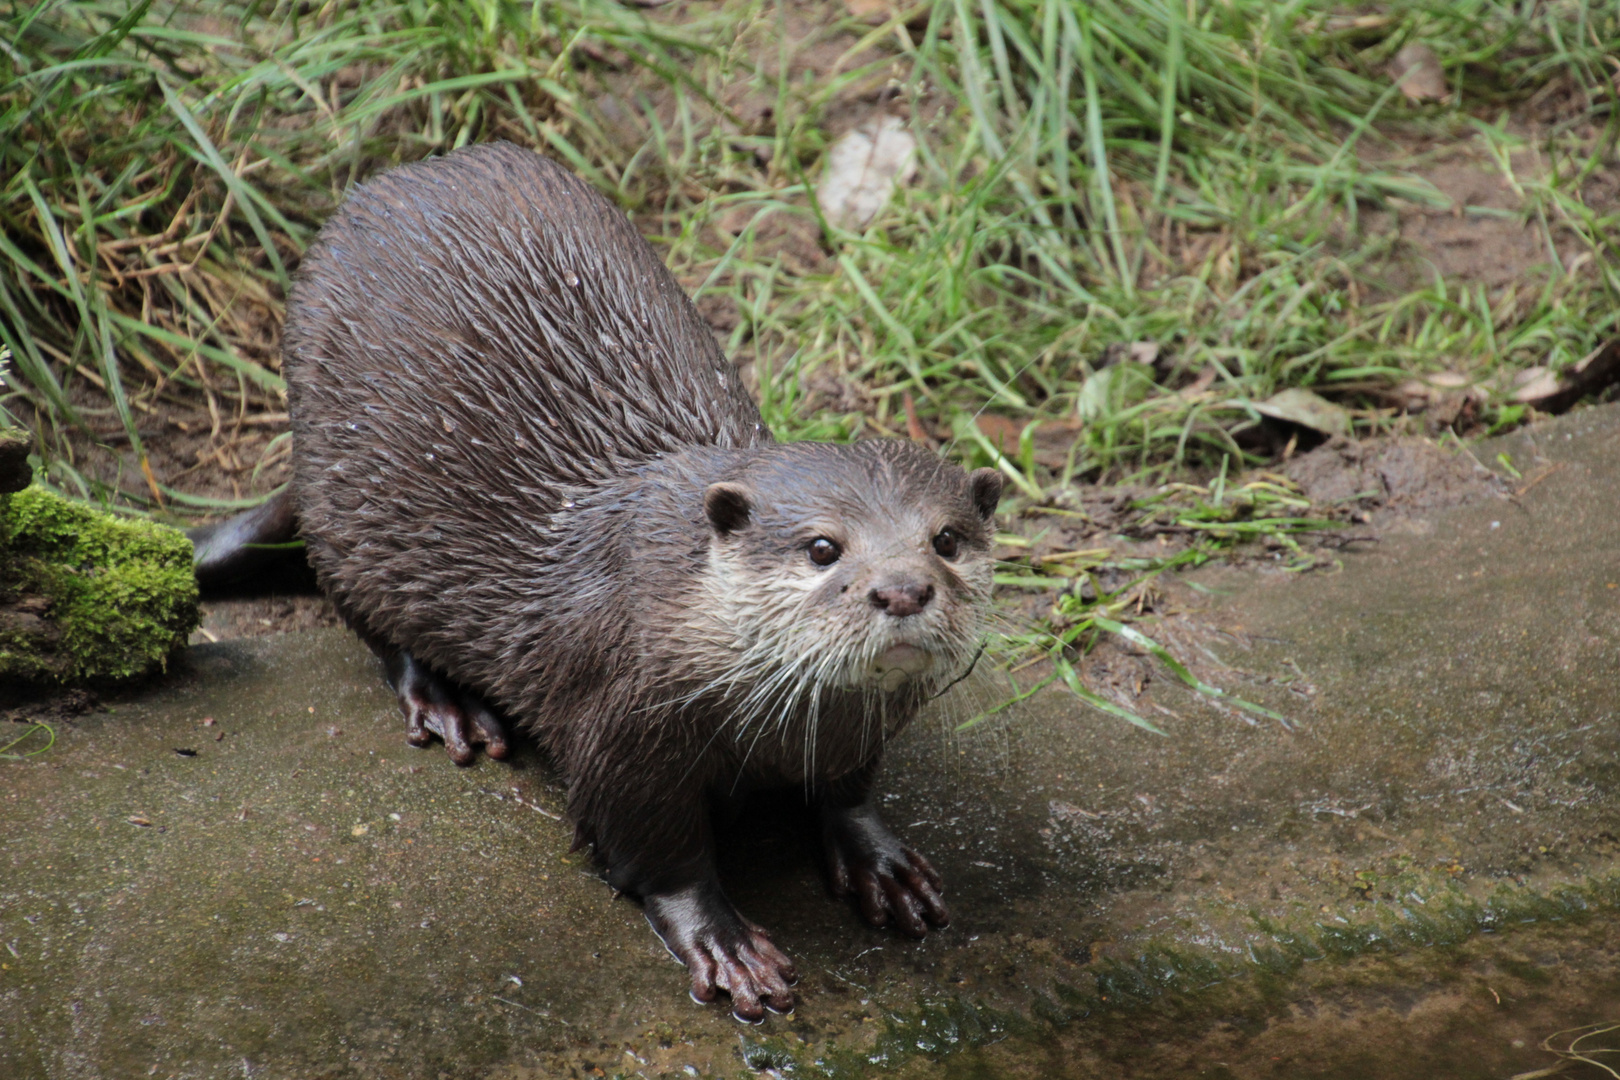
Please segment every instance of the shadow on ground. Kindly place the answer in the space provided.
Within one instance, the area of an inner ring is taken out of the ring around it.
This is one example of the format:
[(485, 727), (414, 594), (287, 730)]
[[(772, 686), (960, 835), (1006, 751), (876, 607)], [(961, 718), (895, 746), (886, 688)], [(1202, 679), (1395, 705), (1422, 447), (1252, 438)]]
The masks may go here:
[(742, 910), (770, 927), (804, 972), (799, 1011), (751, 1029), (685, 998), (685, 980), (627, 900), (615, 900), (570, 845), (559, 786), (533, 755), (467, 768), (405, 746), (393, 704), (362, 646), (335, 628), (198, 647), (167, 683), (62, 726), (56, 748), (28, 762), (5, 762), (0, 860), (0, 1073), (8, 1077), (498, 1077), (866, 1074), (974, 1076), (1502, 1077), (1559, 1063), (1538, 1044), (1558, 1029), (1620, 1018), (1616, 662), (1620, 630), (1620, 411), (1598, 408), (1495, 444), (1523, 475), (1514, 494), (1399, 527), (1336, 572), (1303, 577), (1228, 571), (1197, 576), (1201, 607), (1177, 632), (1223, 669), (1226, 686), (1287, 716), (1289, 725), (1253, 720), (1159, 679), (1143, 704), (1171, 733), (1159, 739), (1050, 693), (1004, 723), (955, 734), (948, 716), (923, 721), (898, 747), (886, 777), (889, 819), (947, 873), (955, 924), (921, 944), (870, 930), (829, 898), (792, 808), (751, 816), (727, 849), (728, 882)]

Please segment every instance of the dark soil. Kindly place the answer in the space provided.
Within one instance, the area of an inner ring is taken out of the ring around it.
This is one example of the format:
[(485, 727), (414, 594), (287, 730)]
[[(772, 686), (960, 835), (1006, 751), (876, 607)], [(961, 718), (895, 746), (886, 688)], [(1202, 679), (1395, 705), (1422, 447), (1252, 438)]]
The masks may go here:
[(1387, 440), (1355, 441), (1337, 438), (1285, 465), (1283, 471), (1311, 501), (1330, 511), (1350, 512), (1358, 520), (1381, 521), (1397, 515), (1442, 509), (1509, 493), (1508, 483), (1465, 450), (1446, 451), (1427, 438), (1400, 437)]

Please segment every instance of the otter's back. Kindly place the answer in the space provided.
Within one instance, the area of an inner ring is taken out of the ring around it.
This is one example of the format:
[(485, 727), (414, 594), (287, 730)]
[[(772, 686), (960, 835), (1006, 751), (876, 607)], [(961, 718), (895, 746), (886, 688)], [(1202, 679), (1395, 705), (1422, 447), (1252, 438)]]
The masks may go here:
[[(360, 186), (328, 223), (306, 257), (290, 299), (284, 351), (294, 431), (299, 517), (312, 561), (324, 585), (350, 619), (407, 648), (430, 626), (466, 641), (471, 594), (527, 575), (551, 542), (550, 517), (568, 500), (567, 488), (596, 485), (657, 454), (693, 444), (740, 448), (770, 441), (755, 406), (681, 287), (623, 214), (562, 167), (520, 147), (495, 142), (397, 169)], [(480, 604), (514, 604), (523, 598), (513, 594), (481, 596)]]
[(511, 144), (493, 142), (396, 169), (358, 188), (324, 229), (305, 260), (290, 306), (285, 351), (303, 454), (319, 453), (311, 428), (367, 411), (427, 421), (439, 442), (477, 440), (495, 454), (513, 452), (556, 483), (588, 483), (618, 471), (614, 466), (689, 444), (744, 446), (766, 440), (755, 407), (679, 284), (622, 213), (559, 164)]

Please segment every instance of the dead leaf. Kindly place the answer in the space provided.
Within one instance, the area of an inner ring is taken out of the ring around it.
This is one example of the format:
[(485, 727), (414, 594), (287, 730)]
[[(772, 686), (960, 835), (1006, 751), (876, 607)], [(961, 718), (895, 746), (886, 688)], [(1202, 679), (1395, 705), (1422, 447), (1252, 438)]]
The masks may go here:
[(1475, 377), (1458, 372), (1444, 371), (1407, 379), (1398, 384), (1389, 395), (1396, 407), (1410, 413), (1422, 412), (1439, 402), (1461, 396), (1483, 403), (1489, 396), (1488, 388), (1480, 385)]
[(1296, 424), (1329, 435), (1349, 435), (1351, 430), (1350, 416), (1346, 410), (1308, 390), (1300, 388), (1291, 388), (1280, 392), (1263, 402), (1256, 403), (1254, 408), (1263, 415)]
[(1542, 367), (1528, 368), (1515, 377), (1512, 398), (1515, 402), (1529, 404), (1544, 412), (1557, 413), (1565, 411), (1583, 397), (1600, 391), (1620, 380), (1620, 336), (1611, 339), (1568, 368), (1556, 373)]
[(1212, 365), (1207, 365), (1192, 382), (1177, 392), (1181, 396), (1185, 398), (1193, 398), (1209, 390), (1217, 378), (1216, 368)]
[(1028, 422), (998, 414), (985, 412), (975, 416), (975, 424), (991, 443), (1005, 454), (1016, 453), (1024, 429)]
[(1559, 376), (1545, 367), (1535, 366), (1521, 371), (1514, 376), (1512, 398), (1518, 402), (1532, 402), (1546, 399), (1557, 393), (1560, 388)]
[(1438, 57), (1429, 46), (1419, 43), (1411, 43), (1401, 49), (1390, 64), (1389, 74), (1398, 84), (1403, 95), (1413, 102), (1434, 101), (1445, 101), (1449, 99), (1449, 91), (1444, 71)]
[(891, 115), (864, 122), (834, 143), (827, 152), (825, 166), (817, 188), (817, 201), (829, 222), (841, 228), (862, 228), (872, 221), (889, 200), (897, 186), (908, 182), (916, 173), (916, 141), (901, 120)]
[[(1055, 420), (1045, 420), (1038, 422), (1031, 433), (1034, 460), (1042, 466), (1053, 469), (1062, 468), (1067, 461), (1069, 450), (1079, 431), (1078, 424)], [(975, 424), (988, 440), (1007, 456), (1016, 456), (1020, 451), (1024, 434), (1031, 421), (992, 413), (982, 413), (975, 418)]]
[(150, 827), (151, 823), (149, 819), (139, 815), (133, 815), (126, 818), (128, 823), (141, 827)]
[(902, 393), (902, 405), (907, 424), (908, 436), (912, 441), (932, 446), (932, 442), (919, 419), (911, 393), (908, 389)]
[(1129, 343), (1114, 343), (1106, 346), (1097, 366), (1101, 368), (1117, 362), (1126, 360), (1146, 365), (1154, 365), (1160, 355), (1160, 346), (1154, 341), (1137, 341)]

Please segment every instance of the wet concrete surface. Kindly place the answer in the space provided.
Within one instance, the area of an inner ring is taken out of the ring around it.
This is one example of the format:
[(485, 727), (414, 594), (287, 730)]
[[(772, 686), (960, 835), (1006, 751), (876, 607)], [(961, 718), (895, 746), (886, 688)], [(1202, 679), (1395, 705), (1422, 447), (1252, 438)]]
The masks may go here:
[(953, 725), (996, 691), (980, 685), (898, 744), (883, 782), (890, 821), (946, 873), (953, 927), (919, 944), (870, 929), (826, 895), (805, 824), (791, 800), (745, 817), (727, 843), (724, 871), (734, 900), (800, 962), (800, 1009), (751, 1029), (685, 998), (685, 979), (627, 900), (615, 900), (570, 843), (559, 786), (534, 754), (457, 770), (441, 752), (412, 751), (370, 656), (344, 631), (328, 629), (195, 648), (172, 679), (61, 726), (56, 748), (27, 762), (0, 762), (0, 1077), (470, 1077), (787, 1075), (1503, 1077), (1560, 1064), (1539, 1043), (1561, 1029), (1620, 1018), (1616, 653), (1620, 640), (1620, 411), (1599, 408), (1474, 451), (1485, 462), (1510, 453), (1520, 494), (1397, 525), (1335, 573), (1203, 572), (1175, 594), (1190, 613), (1144, 627), (1198, 662), (1205, 676), (1288, 717), (1288, 726), (1218, 706), (1160, 673), (1138, 705), (1170, 732), (1160, 739), (1049, 691), (1020, 712), (957, 734)]

